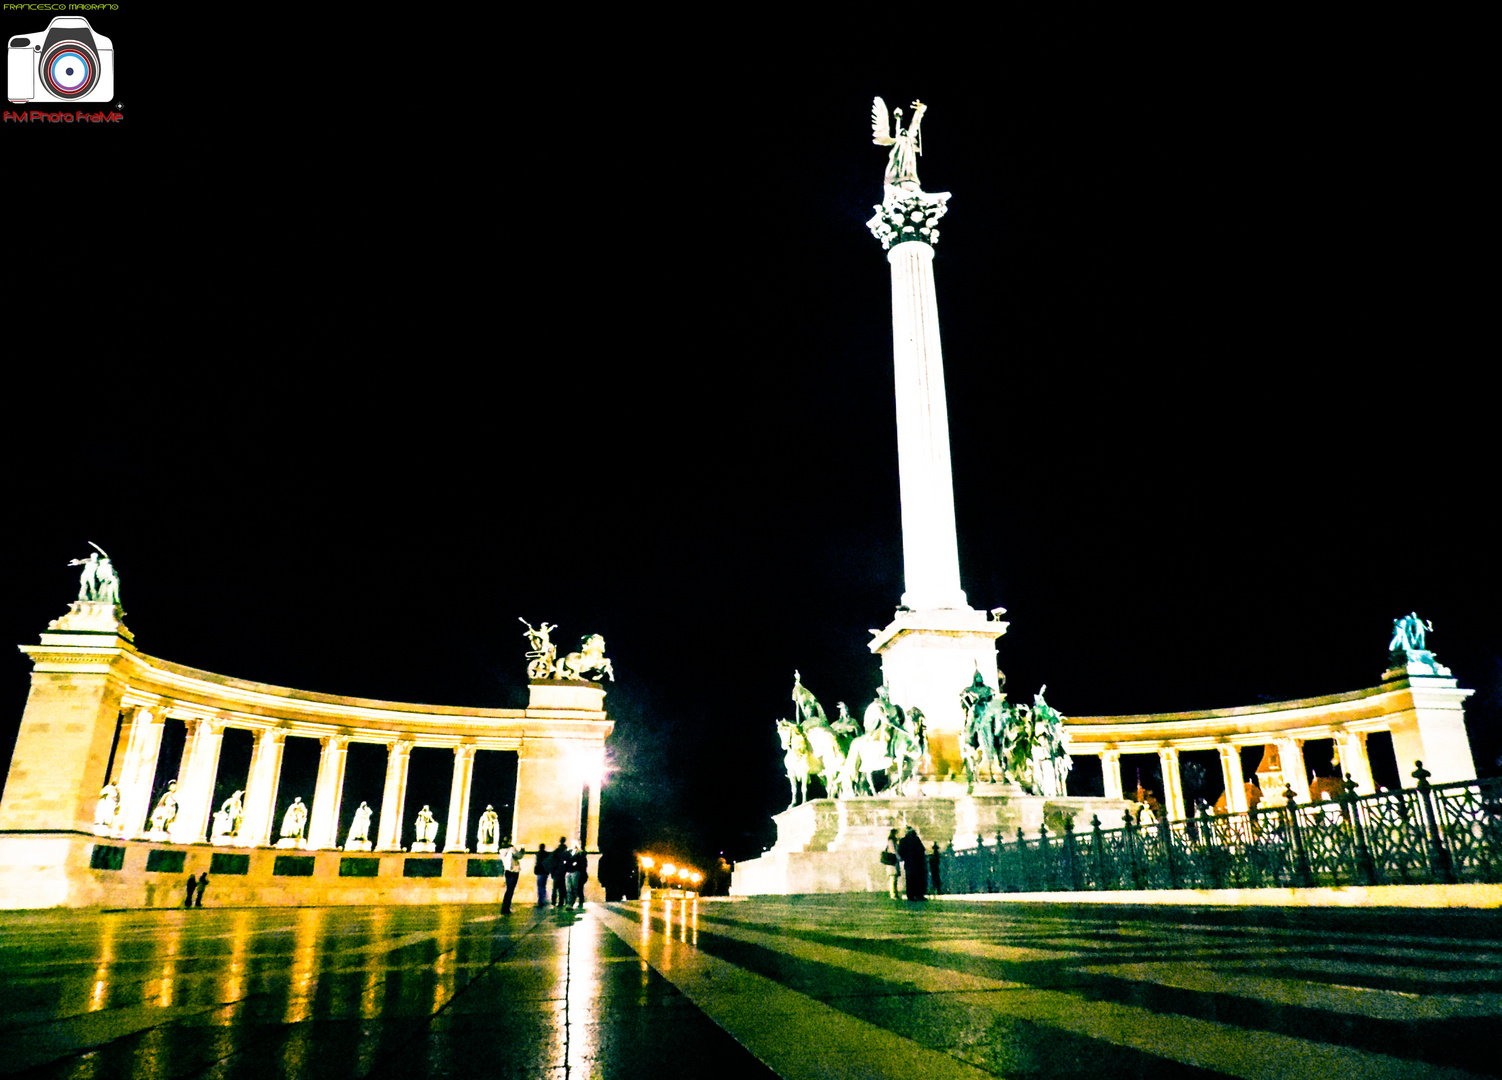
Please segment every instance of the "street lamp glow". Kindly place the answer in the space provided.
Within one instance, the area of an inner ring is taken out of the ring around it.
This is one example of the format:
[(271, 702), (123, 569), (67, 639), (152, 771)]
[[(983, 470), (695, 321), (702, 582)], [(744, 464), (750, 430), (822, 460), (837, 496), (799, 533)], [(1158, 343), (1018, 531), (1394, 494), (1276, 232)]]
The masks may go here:
[(650, 869), (655, 865), (653, 858), (649, 856), (640, 856), (640, 862), (643, 868)]
[(677, 867), (671, 863), (665, 863), (662, 867), (662, 874), (666, 877), (671, 877), (676, 873)]

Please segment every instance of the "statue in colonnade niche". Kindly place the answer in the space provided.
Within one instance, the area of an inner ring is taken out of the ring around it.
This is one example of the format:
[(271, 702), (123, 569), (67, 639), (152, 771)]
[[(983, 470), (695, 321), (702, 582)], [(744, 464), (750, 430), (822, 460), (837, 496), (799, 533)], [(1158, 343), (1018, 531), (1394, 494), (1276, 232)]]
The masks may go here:
[(424, 804), (414, 821), (414, 842), (410, 850), (431, 852), (437, 849), (435, 843), (438, 830), (438, 824), (431, 811), (430, 807)]
[(499, 852), (499, 817), (492, 805), (487, 804), (485, 812), (481, 816), (478, 823), (477, 840), (477, 852)]
[(119, 591), (119, 580), (108, 555), (96, 543), (88, 542), (96, 550), (85, 559), (70, 560), (69, 566), (82, 566), (78, 599), (82, 601), (106, 602), (116, 607), (120, 606)]
[(353, 817), (350, 830), (346, 840), (344, 850), (358, 850), (367, 851), (371, 850), (371, 843), (368, 836), (372, 820), (373, 812), (367, 801), (362, 800)]
[(293, 802), (287, 809), (281, 826), (278, 847), (302, 847), (306, 845), (303, 834), (309, 812), (300, 797), (295, 797)]
[(176, 780), (170, 780), (167, 789), (159, 800), (150, 817), (151, 828), (150, 835), (157, 839), (164, 838), (178, 814), (178, 799), (176, 791)]
[(113, 781), (109, 781), (102, 789), (97, 803), (94, 824), (99, 827), (106, 830), (113, 828), (119, 812), (120, 802), (120, 795), (119, 788)]
[(529, 643), (527, 671), (528, 678), (539, 680), (556, 678), (556, 645), (550, 641), (550, 632), (558, 627), (545, 621), (536, 629), (523, 618), (519, 618), (527, 629), (523, 632)]
[(231, 840), (237, 836), (243, 819), (243, 790), (237, 790), (222, 803), (220, 808), (213, 814), (212, 841)]

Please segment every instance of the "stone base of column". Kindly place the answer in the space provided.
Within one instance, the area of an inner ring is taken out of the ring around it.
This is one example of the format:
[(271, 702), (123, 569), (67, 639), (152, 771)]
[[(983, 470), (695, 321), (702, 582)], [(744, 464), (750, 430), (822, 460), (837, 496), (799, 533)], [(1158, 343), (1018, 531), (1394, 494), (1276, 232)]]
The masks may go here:
[[(988, 613), (968, 608), (950, 608), (919, 611), (899, 611), (887, 628), (877, 631), (868, 648), (881, 657), (883, 675), (889, 685), (892, 701), (905, 709), (916, 706), (923, 711), (930, 738), (931, 774), (937, 778), (965, 775), (958, 754), (958, 736), (964, 721), (959, 694), (970, 685), (977, 669), (987, 684), (997, 690), (996, 640), (1006, 632), (1008, 623), (988, 617)], [(935, 736), (952, 732), (953, 742)]]

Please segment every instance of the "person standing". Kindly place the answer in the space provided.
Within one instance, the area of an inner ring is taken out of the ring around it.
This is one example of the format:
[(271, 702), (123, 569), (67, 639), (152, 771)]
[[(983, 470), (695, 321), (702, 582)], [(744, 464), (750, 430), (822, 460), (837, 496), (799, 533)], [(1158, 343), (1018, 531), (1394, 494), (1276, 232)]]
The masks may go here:
[(513, 896), (520, 876), (520, 871), (517, 861), (517, 852), (508, 836), (499, 852), (499, 856), (505, 878), (505, 891), (501, 911), (504, 916), (510, 914)]
[(534, 873), (536, 877), (537, 906), (539, 910), (547, 906), (548, 898), (549, 863), (550, 857), (545, 845), (540, 843), (534, 858)]
[(570, 867), (570, 856), (566, 837), (560, 836), (558, 847), (553, 853), (550, 862), (550, 871), (552, 879), (552, 903), (555, 908), (564, 906), (567, 901), (566, 893), (566, 881)]
[(934, 895), (942, 895), (941, 866), (941, 853), (939, 845), (935, 842), (928, 857), (929, 879), (931, 890)]
[(209, 874), (205, 871), (199, 878), (196, 897), (193, 906), (201, 909), (204, 896), (209, 880)]
[(898, 888), (897, 881), (899, 870), (899, 861), (897, 837), (897, 832), (894, 827), (889, 833), (885, 846), (881, 853), (880, 858), (887, 875), (889, 896), (893, 899), (898, 899)]
[(588, 878), (588, 855), (582, 848), (576, 850), (571, 857), (568, 890), (571, 906), (582, 910), (584, 904), (584, 885)]
[(912, 826), (908, 826), (905, 834), (899, 843), (897, 850), (903, 865), (903, 870), (907, 878), (907, 900), (912, 901), (926, 901), (926, 851), (921, 839)]
[(183, 905), (184, 908), (191, 908), (193, 901), (197, 884), (197, 879), (195, 875), (190, 874), (185, 884), (186, 894)]

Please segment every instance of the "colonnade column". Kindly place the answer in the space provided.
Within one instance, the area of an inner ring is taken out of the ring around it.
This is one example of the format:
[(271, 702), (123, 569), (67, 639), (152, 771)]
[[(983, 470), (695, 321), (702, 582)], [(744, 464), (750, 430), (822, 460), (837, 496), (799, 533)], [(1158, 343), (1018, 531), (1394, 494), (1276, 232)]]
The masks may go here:
[(1289, 737), (1277, 740), (1284, 781), (1293, 788), (1298, 802), (1307, 803), (1310, 799), (1308, 775), (1303, 753), (1303, 740)]
[(247, 790), (243, 806), (242, 826), (237, 836), (239, 846), (266, 846), (269, 840), (286, 734), (285, 729), (262, 729), (256, 735)]
[(1178, 749), (1172, 745), (1158, 749), (1165, 794), (1165, 807), (1169, 820), (1182, 820), (1185, 816), (1185, 801), (1181, 778)]
[(1122, 754), (1119, 750), (1106, 750), (1101, 753), (1104, 798), (1108, 799), (1123, 800), (1124, 796), (1120, 759)]
[(310, 824), (307, 843), (309, 848), (318, 849), (336, 847), (342, 792), (349, 736), (340, 734), (323, 737), (321, 756), (310, 819)]
[(214, 793), (214, 783), (219, 762), (224, 726), (222, 722), (205, 719), (192, 720), (193, 736), (188, 745), (193, 753), (179, 773), (183, 778), (178, 787), (179, 809), (172, 831), (174, 840), (187, 843), (204, 842)]
[(1356, 786), (1357, 795), (1369, 795), (1375, 793), (1376, 787), (1367, 750), (1367, 732), (1339, 732), (1336, 737), (1336, 744), (1343, 776), (1348, 774)]
[(411, 740), (399, 739), (389, 745), (387, 766), (376, 845), (378, 851), (401, 851), (402, 826), (410, 753), (414, 744)]
[(444, 852), (467, 852), (467, 817), (474, 759), (476, 747), (472, 745), (459, 745), (454, 748), (454, 766), (444, 848)]
[(150, 810), (151, 788), (158, 760), (164, 726), (164, 708), (150, 707), (139, 710), (133, 725), (131, 741), (122, 770), (121, 793), (121, 807), (118, 823), (120, 834), (126, 837), (139, 835)]
[(1220, 756), (1225, 794), (1225, 808), (1228, 813), (1246, 812), (1248, 808), (1245, 776), (1242, 767), (1239, 746), (1223, 744), (1217, 747)]

